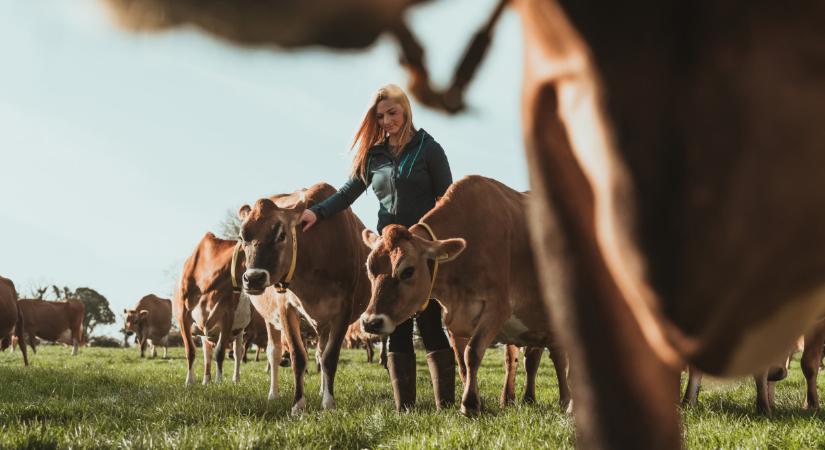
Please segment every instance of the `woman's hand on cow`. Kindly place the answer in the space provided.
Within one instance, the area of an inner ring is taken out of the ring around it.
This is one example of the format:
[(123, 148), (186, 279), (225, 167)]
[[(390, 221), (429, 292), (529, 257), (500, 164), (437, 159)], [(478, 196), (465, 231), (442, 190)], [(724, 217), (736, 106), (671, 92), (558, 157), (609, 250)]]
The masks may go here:
[(308, 209), (305, 209), (302, 214), (300, 219), (303, 226), (302, 231), (306, 231), (310, 228), (316, 223), (317, 219), (317, 215), (312, 211)]

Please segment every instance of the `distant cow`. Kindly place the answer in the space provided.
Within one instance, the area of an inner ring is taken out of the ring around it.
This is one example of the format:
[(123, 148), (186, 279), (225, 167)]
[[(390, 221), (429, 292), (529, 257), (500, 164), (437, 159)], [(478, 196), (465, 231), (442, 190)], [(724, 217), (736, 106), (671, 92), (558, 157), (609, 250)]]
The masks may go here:
[(358, 348), (362, 345), (365, 349), (367, 354), (367, 362), (372, 363), (374, 354), (374, 345), (376, 342), (380, 342), (381, 338), (379, 336), (369, 333), (364, 332), (361, 326), (360, 320), (356, 320), (348, 327), (345, 339), (346, 347), (352, 349)]
[(250, 346), (254, 344), (256, 348), (255, 362), (259, 361), (259, 355), (261, 350), (266, 348), (267, 344), (267, 333), (266, 322), (256, 308), (251, 308), (251, 320), (244, 333), (243, 357), (243, 361), (247, 362), (247, 352)]
[(0, 350), (5, 350), (12, 342), (13, 336), (19, 339), (21, 350), (23, 357), (24, 365), (28, 366), (28, 356), (24, 339), (20, 339), (24, 335), (25, 325), (21, 309), (18, 304), (17, 292), (12, 281), (6, 278), (0, 277), (0, 341)]
[[(365, 227), (350, 209), (318, 223), (305, 233), (300, 225), (300, 217), (305, 207), (323, 200), (336, 191), (333, 187), (325, 183), (318, 183), (310, 188), (287, 195), (258, 200), (252, 207), (245, 205), (238, 211), (242, 221), (240, 234), (246, 259), (246, 271), (243, 277), (245, 291), (253, 295), (259, 295), (270, 285), (291, 291), (280, 317), (292, 352), (291, 356), (296, 388), (292, 412), (298, 414), (304, 410), (306, 402), (303, 392), (303, 377), (307, 356), (300, 337), (299, 315), (303, 315), (318, 333), (322, 375), (321, 388), (323, 392), (322, 407), (326, 409), (334, 408), (334, 382), (341, 346), (348, 327), (361, 314), (369, 299), (369, 283), (363, 269), (368, 253), (360, 241), (360, 233)], [(284, 207), (282, 203), (291, 203), (291, 207)]]
[[(201, 336), (204, 354), (204, 367), (203, 384), (211, 383), (211, 368), (213, 353), (217, 349), (216, 359), (217, 367), (216, 383), (222, 381), (223, 364), (228, 344), (233, 343), (234, 355), (242, 355), (242, 333), (251, 320), (251, 306), (248, 296), (241, 294), (239, 286), (234, 288), (232, 275), (236, 269), (231, 266), (234, 261), (238, 267), (241, 263), (236, 252), (237, 241), (220, 239), (210, 232), (203, 237), (184, 265), (180, 280), (173, 296), (173, 308), (183, 339), (188, 362), (186, 384), (194, 384), (192, 366), (195, 356), (195, 345), (192, 334)], [(233, 381), (240, 381), (240, 358), (235, 358), (234, 365)]]
[[(69, 299), (65, 301), (52, 301), (25, 299), (18, 302), (23, 315), (25, 335), (34, 352), (36, 349), (36, 342), (35, 337), (48, 341), (66, 343), (72, 345), (72, 356), (77, 355), (78, 349), (83, 340), (83, 321), (85, 313), (85, 305), (78, 299)], [(22, 347), (22, 338), (20, 342)]]
[(140, 357), (144, 357), (147, 344), (151, 345), (152, 358), (157, 356), (156, 345), (162, 344), (164, 348), (163, 358), (167, 358), (168, 344), (168, 336), (172, 322), (172, 305), (171, 300), (162, 298), (149, 294), (140, 299), (132, 309), (124, 309), (125, 330), (135, 333), (136, 339), (140, 346)]
[(380, 237), (368, 230), (363, 233), (363, 240), (372, 249), (366, 266), (372, 285), (372, 299), (362, 318), (364, 329), (371, 333), (390, 334), (400, 324), (418, 312), (431, 296), (445, 307), (445, 324), (456, 340), (461, 372), (466, 374), (461, 411), (469, 416), (481, 410), (481, 401), (478, 391), (478, 370), (486, 349), (495, 341), (522, 346), (547, 347), (556, 368), (560, 389), (560, 405), (565, 409), (570, 401), (566, 378), (567, 360), (555, 337), (543, 304), (528, 234), (525, 211), (527, 196), (489, 178), (471, 175), (453, 183), (432, 209), (410, 228), (390, 224)]

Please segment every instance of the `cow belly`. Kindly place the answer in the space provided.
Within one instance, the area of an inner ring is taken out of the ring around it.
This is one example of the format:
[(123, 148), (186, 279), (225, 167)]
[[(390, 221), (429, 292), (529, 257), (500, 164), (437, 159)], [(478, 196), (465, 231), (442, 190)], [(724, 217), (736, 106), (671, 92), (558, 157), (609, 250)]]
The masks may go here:
[(56, 342), (68, 344), (72, 344), (71, 334), (70, 330), (66, 329), (57, 337)]

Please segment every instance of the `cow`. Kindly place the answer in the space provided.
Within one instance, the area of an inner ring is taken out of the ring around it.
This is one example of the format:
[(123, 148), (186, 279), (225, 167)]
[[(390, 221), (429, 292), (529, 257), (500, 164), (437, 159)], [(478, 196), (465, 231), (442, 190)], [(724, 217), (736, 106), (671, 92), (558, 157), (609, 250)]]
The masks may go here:
[[(758, 372), (780, 358), (796, 337), (809, 328), (825, 309), (823, 290), (825, 223), (823, 178), (825, 129), (809, 118), (823, 116), (825, 90), (817, 63), (825, 46), (825, 36), (819, 32), (825, 13), (821, 2), (805, 1), (791, 9), (777, 2), (671, 2), (651, 1), (602, 3), (567, 0), (510, 0), (521, 19), (524, 36), (523, 130), (532, 190), (529, 225), (545, 300), (554, 315), (562, 342), (570, 352), (575, 384), (577, 443), (585, 447), (678, 448), (682, 442), (674, 383), (686, 362), (716, 376), (738, 376)], [(124, 25), (136, 30), (154, 30), (192, 23), (218, 36), (244, 45), (366, 48), (385, 30), (403, 42), (403, 12), (414, 0), (375, 4), (353, 0), (336, 2), (333, 17), (310, 2), (286, 11), (282, 2), (201, 2), (110, 0)], [(419, 46), (402, 45), (414, 84), (424, 80)], [(467, 65), (461, 63), (454, 86), (467, 86)], [(356, 14), (372, 6), (367, 27)]]
[(467, 176), (453, 183), (433, 208), (409, 229), (399, 225), (388, 225), (380, 237), (369, 230), (363, 231), (363, 241), (371, 250), (367, 264), (372, 290), (371, 301), (361, 318), (365, 331), (385, 335), (392, 333), (396, 326), (414, 315), (431, 297), (436, 298), (445, 310), (444, 322), (456, 342), (461, 372), (465, 374), (461, 411), (466, 415), (474, 415), (482, 409), (478, 389), (478, 370), (486, 349), (495, 341), (521, 346), (547, 347), (556, 367), (560, 390), (559, 404), (566, 409), (569, 399), (566, 378), (566, 356), (558, 344), (543, 305), (527, 228), (525, 210), (528, 195), (516, 191), (495, 180), (479, 176)]
[[(188, 363), (187, 367), (186, 386), (194, 383), (193, 365), (196, 351), (193, 335), (200, 335), (204, 354), (204, 371), (202, 384), (206, 385), (211, 382), (211, 366), (213, 353), (216, 349), (217, 372), (215, 382), (221, 382), (226, 349), (229, 343), (233, 343), (235, 355), (242, 355), (242, 335), (251, 318), (251, 309), (249, 297), (242, 294), (232, 275), (243, 261), (238, 261), (237, 241), (221, 239), (208, 231), (200, 241), (184, 265), (180, 280), (173, 296), (173, 310), (181, 332)], [(235, 358), (234, 364), (233, 381), (238, 382), (240, 378), (240, 358)]]
[[(774, 382), (783, 380), (787, 375), (792, 356), (798, 351), (803, 351), (800, 363), (806, 382), (806, 398), (803, 406), (815, 414), (819, 409), (817, 382), (817, 376), (820, 368), (825, 342), (825, 318), (822, 318), (800, 338), (799, 342), (786, 358), (783, 365), (774, 367), (769, 371), (764, 371), (754, 375), (756, 386), (757, 397), (756, 404), (758, 412), (768, 415), (772, 415)], [(690, 367), (688, 382), (682, 402), (682, 406), (692, 406), (697, 403), (702, 374), (695, 367)]]
[(373, 363), (374, 347), (375, 343), (381, 340), (378, 336), (363, 331), (360, 320), (357, 320), (349, 325), (344, 339), (347, 348), (353, 349), (358, 348), (363, 345), (367, 354), (367, 363)]
[(20, 344), (24, 365), (28, 367), (28, 356), (25, 341), (21, 338), (25, 332), (25, 324), (21, 308), (19, 306), (17, 293), (13, 282), (6, 278), (0, 276), (0, 340), (0, 350), (5, 350), (8, 346), (12, 344), (12, 340), (16, 337)]
[(256, 348), (255, 362), (259, 361), (259, 357), (261, 349), (265, 349), (267, 345), (267, 327), (266, 322), (259, 312), (257, 308), (252, 308), (250, 322), (246, 329), (245, 329), (243, 341), (243, 355), (242, 359), (245, 363), (247, 360), (247, 353), (250, 346), (254, 344)]
[(172, 323), (172, 304), (171, 300), (158, 297), (153, 294), (148, 294), (140, 299), (132, 309), (123, 309), (125, 330), (135, 333), (135, 339), (140, 345), (140, 357), (144, 358), (147, 344), (150, 344), (152, 357), (157, 357), (156, 344), (162, 344), (164, 348), (163, 358), (167, 358), (168, 346), (168, 336)]
[[(258, 199), (252, 207), (245, 205), (238, 210), (241, 221), (240, 234), (246, 259), (246, 270), (243, 276), (243, 289), (251, 295), (259, 295), (268, 287), (274, 285), (280, 291), (291, 292), (280, 316), (291, 351), (292, 366), (295, 378), (295, 394), (292, 406), (292, 414), (299, 414), (305, 409), (306, 401), (303, 394), (303, 377), (307, 356), (301, 340), (298, 316), (303, 315), (317, 332), (321, 371), (322, 408), (334, 409), (334, 381), (341, 347), (349, 324), (358, 318), (369, 300), (369, 283), (363, 270), (368, 252), (360, 242), (360, 233), (365, 227), (350, 208), (321, 222), (305, 233), (300, 225), (300, 215), (306, 207), (324, 199), (336, 191), (333, 187), (325, 183), (319, 183), (306, 190), (299, 191), (285, 197)], [(276, 202), (288, 198), (295, 202), (291, 208), (280, 207)]]
[[(77, 355), (79, 346), (83, 341), (83, 323), (85, 312), (85, 307), (82, 301), (75, 299), (69, 299), (65, 301), (50, 301), (35, 299), (21, 299), (18, 303), (23, 316), (25, 336), (32, 350), (36, 352), (37, 338), (54, 342), (60, 342), (72, 345), (72, 357)], [(22, 348), (24, 339), (20, 338), (19, 342)]]

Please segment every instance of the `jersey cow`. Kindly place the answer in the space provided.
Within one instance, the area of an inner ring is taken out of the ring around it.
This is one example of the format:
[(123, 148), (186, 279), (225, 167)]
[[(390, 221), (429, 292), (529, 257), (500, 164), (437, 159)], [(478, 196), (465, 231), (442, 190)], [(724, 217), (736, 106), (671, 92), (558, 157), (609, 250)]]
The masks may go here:
[(162, 344), (164, 348), (163, 358), (167, 358), (168, 346), (168, 336), (172, 322), (172, 305), (171, 300), (162, 298), (150, 294), (141, 298), (132, 309), (124, 309), (124, 321), (126, 330), (135, 334), (140, 347), (140, 357), (144, 358), (147, 345), (151, 345), (152, 358), (157, 356), (156, 345)]
[[(24, 320), (24, 331), (32, 350), (36, 351), (36, 338), (54, 342), (60, 342), (72, 345), (72, 356), (76, 355), (83, 336), (83, 321), (85, 313), (85, 305), (78, 299), (69, 299), (65, 301), (50, 301), (30, 299), (18, 301)], [(20, 341), (21, 349), (23, 344), (22, 338)]]
[(542, 301), (527, 229), (525, 210), (527, 196), (489, 178), (472, 175), (455, 182), (438, 202), (418, 223), (409, 228), (397, 225), (387, 226), (381, 237), (366, 229), (362, 239), (372, 249), (366, 266), (372, 285), (372, 299), (362, 318), (365, 331), (386, 335), (425, 306), (429, 298), (436, 298), (446, 311), (444, 322), (456, 341), (461, 371), (466, 374), (461, 409), (464, 414), (473, 415), (481, 409), (481, 400), (478, 393), (478, 370), (486, 349), (495, 341), (521, 346), (547, 347), (556, 366), (560, 389), (560, 403), (565, 407), (569, 399), (566, 384), (566, 359), (556, 340)]
[(350, 208), (317, 224), (305, 233), (300, 226), (300, 216), (305, 207), (325, 199), (336, 190), (323, 182), (304, 190), (290, 195), (299, 202), (291, 208), (280, 207), (273, 199), (259, 199), (252, 207), (245, 205), (238, 211), (242, 221), (240, 231), (247, 267), (243, 277), (243, 287), (250, 295), (260, 295), (269, 285), (285, 292), (287, 287), (291, 293), (281, 316), (292, 352), (291, 356), (294, 375), (296, 379), (296, 395), (293, 402), (293, 413), (300, 413), (304, 409), (306, 401), (303, 395), (303, 377), (307, 356), (301, 340), (298, 314), (303, 315), (317, 332), (321, 363), (322, 408), (334, 408), (334, 381), (341, 347), (348, 327), (363, 311), (369, 299), (369, 283), (363, 270), (368, 252), (360, 242), (360, 234), (365, 227)]
[[(204, 367), (203, 384), (211, 383), (211, 368), (213, 352), (217, 351), (216, 358), (217, 368), (216, 381), (221, 382), (227, 344), (232, 343), (235, 355), (242, 355), (242, 335), (250, 320), (251, 310), (249, 298), (233, 286), (232, 275), (234, 271), (232, 264), (237, 258), (235, 251), (238, 241), (221, 239), (208, 232), (201, 240), (192, 254), (185, 263), (173, 300), (174, 312), (180, 328), (188, 361), (186, 385), (194, 384), (193, 366), (195, 355), (195, 347), (193, 333), (201, 336), (204, 354)], [(237, 382), (240, 378), (240, 358), (235, 358), (234, 365), (233, 381)]]
[(19, 307), (17, 293), (14, 285), (12, 281), (0, 276), (0, 350), (5, 350), (12, 342), (13, 337), (17, 338), (21, 348), (21, 352), (23, 356), (24, 365), (28, 366), (28, 357), (25, 343), (22, 337), (24, 333), (24, 322), (21, 309)]

